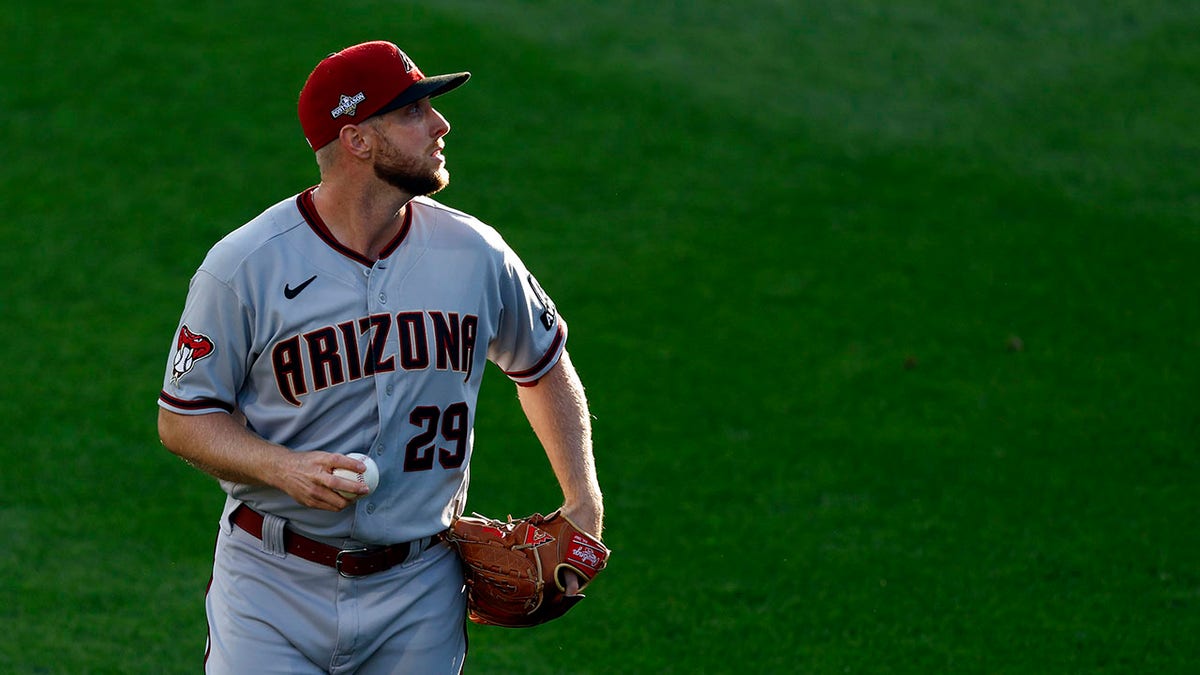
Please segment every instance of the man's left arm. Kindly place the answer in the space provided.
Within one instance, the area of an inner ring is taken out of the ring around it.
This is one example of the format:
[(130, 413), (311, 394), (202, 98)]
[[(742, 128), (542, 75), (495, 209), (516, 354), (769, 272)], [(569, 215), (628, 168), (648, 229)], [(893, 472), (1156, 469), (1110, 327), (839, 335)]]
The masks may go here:
[(523, 410), (545, 451), (564, 494), (563, 513), (580, 528), (597, 538), (601, 538), (603, 523), (603, 502), (596, 472), (592, 446), (590, 415), (583, 386), (565, 350), (556, 365), (532, 386), (518, 387), (518, 394)]

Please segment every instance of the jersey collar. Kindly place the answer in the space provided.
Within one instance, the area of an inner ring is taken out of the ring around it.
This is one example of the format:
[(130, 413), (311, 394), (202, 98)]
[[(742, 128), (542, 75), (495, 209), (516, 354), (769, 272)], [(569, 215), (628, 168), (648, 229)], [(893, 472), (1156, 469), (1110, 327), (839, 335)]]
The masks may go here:
[[(297, 196), (297, 207), (311, 229), (328, 245), (341, 254), (367, 267), (373, 266), (374, 262), (356, 251), (345, 246), (339, 242), (321, 218), (316, 208), (313, 198), (316, 186), (306, 190)], [(410, 230), (413, 217), (412, 201), (405, 210), (404, 220), (398, 233), (380, 252), (379, 259), (384, 259), (388, 257), (396, 250), (406, 237)]]

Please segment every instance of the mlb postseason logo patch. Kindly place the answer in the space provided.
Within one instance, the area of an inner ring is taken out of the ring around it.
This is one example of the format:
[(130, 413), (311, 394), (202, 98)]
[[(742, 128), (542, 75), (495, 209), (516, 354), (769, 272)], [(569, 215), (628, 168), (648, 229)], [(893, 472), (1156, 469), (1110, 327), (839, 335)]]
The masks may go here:
[(335, 119), (343, 115), (355, 116), (357, 105), (363, 102), (366, 98), (364, 92), (360, 92), (352, 96), (346, 95), (341, 95), (339, 101), (339, 105), (331, 110), (331, 117)]
[(595, 546), (591, 541), (580, 535), (574, 533), (566, 557), (566, 561), (597, 572), (606, 557), (603, 551)]

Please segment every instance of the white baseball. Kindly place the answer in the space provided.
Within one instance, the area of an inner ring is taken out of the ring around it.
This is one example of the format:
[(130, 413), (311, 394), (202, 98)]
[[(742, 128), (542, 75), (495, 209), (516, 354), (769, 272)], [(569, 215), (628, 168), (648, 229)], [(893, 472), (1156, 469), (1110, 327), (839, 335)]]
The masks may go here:
[[(374, 492), (379, 482), (379, 471), (377, 466), (371, 458), (361, 453), (349, 453), (348, 457), (359, 460), (367, 466), (364, 473), (357, 473), (350, 470), (338, 468), (333, 471), (334, 476), (365, 484), (370, 492)], [(354, 493), (338, 490), (337, 492), (345, 498), (352, 500), (362, 496)]]

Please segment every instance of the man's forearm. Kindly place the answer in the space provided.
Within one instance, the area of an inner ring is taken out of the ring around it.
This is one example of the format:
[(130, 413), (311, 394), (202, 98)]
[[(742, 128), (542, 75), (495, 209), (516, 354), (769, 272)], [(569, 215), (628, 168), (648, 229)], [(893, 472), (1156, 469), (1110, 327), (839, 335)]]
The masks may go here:
[(357, 473), (366, 469), (361, 462), (343, 455), (325, 452), (294, 452), (284, 447), (270, 442), (253, 433), (236, 417), (222, 413), (190, 416), (159, 410), (159, 433), (164, 446), (197, 468), (217, 478), (239, 483), (271, 486), (283, 491), (305, 506), (332, 511), (342, 510), (350, 503), (337, 490), (365, 494), (366, 486), (332, 474), (334, 469), (341, 468)]
[(271, 444), (252, 433), (232, 415), (223, 413), (189, 416), (160, 409), (158, 423), (159, 435), (166, 448), (197, 468), (219, 479), (245, 484), (260, 485), (269, 484), (263, 477), (271, 474), (274, 453), (287, 451), (283, 447)]
[(590, 415), (582, 384), (569, 358), (565, 351), (556, 366), (533, 386), (519, 388), (519, 397), (524, 411), (546, 452), (564, 495), (565, 514), (580, 527), (599, 537), (603, 526), (603, 500), (597, 477), (592, 446)]

